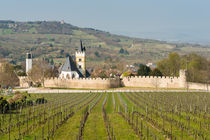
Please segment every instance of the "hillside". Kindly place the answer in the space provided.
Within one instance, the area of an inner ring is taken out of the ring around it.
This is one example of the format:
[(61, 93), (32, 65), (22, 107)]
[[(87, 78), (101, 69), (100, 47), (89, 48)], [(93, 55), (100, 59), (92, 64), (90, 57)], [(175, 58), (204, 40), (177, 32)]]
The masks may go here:
[(80, 28), (76, 26), (62, 22), (52, 21), (22, 22), (8, 21), (0, 21), (0, 50), (2, 57), (18, 62), (24, 61), (26, 52), (32, 51), (34, 57), (36, 58), (45, 57), (50, 59), (52, 58), (60, 63), (69, 52), (72, 56), (79, 45), (79, 40), (82, 39), (84, 44), (87, 48), (87, 52), (88, 58), (87, 63), (91, 66), (99, 64), (108, 63), (118, 63), (122, 62), (131, 64), (138, 63), (156, 62), (161, 59), (167, 56), (171, 52), (177, 52), (181, 54), (193, 53), (194, 52), (200, 55), (210, 58), (210, 46), (204, 46), (188, 44), (174, 44), (161, 41), (152, 40), (135, 38), (110, 34), (110, 33), (102, 31), (89, 28)]

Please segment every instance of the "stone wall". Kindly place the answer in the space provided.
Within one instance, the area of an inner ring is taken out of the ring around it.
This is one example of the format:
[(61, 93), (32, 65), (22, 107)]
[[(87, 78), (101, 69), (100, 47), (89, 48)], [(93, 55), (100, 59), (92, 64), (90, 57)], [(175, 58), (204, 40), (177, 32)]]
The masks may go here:
[(29, 86), (29, 81), (27, 76), (20, 76), (18, 77), (19, 79), (19, 86), (23, 88), (29, 87), (30, 85)]
[[(44, 86), (46, 87), (67, 88), (74, 88), (95, 89), (103, 89), (116, 88), (121, 86), (126, 87), (140, 87), (161, 88), (178, 88), (187, 89), (187, 85), (189, 89), (193, 89), (208, 90), (209, 86), (206, 84), (186, 82), (185, 70), (180, 70), (180, 72), (179, 77), (166, 77), (164, 76), (162, 77), (144, 76), (126, 77), (121, 80), (117, 78), (110, 79), (108, 78), (103, 79), (99, 78), (89, 78), (71, 79), (67, 79), (55, 78), (45, 79)], [(30, 82), (27, 77), (19, 77), (20, 81), (20, 87), (29, 87), (30, 83)]]
[(143, 87), (160, 88), (186, 88), (186, 79), (185, 72), (184, 70), (180, 70), (179, 77), (168, 77), (162, 76), (164, 77), (148, 76), (141, 76), (129, 77), (123, 78), (122, 82), (122, 86), (129, 87)]
[(187, 84), (189, 89), (194, 89), (201, 90), (205, 90), (209, 91), (210, 87), (210, 85), (209, 84), (197, 83), (188, 82)]
[(51, 87), (68, 88), (76, 88), (93, 89), (104, 89), (115, 88), (120, 87), (120, 79), (114, 78), (116, 79), (109, 79), (93, 78), (89, 78), (71, 79), (67, 79), (55, 78), (51, 78), (49, 79), (45, 79), (44, 86), (47, 87)]

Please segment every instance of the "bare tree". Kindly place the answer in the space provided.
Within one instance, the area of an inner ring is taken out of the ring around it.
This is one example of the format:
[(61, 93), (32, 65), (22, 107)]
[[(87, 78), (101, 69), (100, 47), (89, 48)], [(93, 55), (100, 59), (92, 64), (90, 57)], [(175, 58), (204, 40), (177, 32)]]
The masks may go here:
[(19, 81), (19, 80), (16, 74), (15, 74), (13, 65), (6, 62), (7, 61), (1, 60), (0, 63), (0, 86), (3, 87), (1, 86), (10, 87), (8, 86), (12, 87), (17, 86)]
[(50, 77), (52, 77), (56, 75), (54, 69), (55, 68), (50, 67), (50, 66), (46, 61), (40, 60), (36, 60), (38, 61), (35, 61), (33, 66), (31, 70), (28, 72), (28, 76), (29, 80), (30, 80), (37, 85), (37, 86), (41, 84), (43, 86), (44, 86), (44, 82), (45, 78)]

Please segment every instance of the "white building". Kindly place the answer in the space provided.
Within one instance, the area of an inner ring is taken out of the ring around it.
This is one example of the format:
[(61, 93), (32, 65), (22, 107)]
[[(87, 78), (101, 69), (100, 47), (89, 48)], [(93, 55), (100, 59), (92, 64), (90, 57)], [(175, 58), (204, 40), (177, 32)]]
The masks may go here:
[(28, 73), (32, 68), (32, 54), (30, 53), (26, 53), (26, 73)]

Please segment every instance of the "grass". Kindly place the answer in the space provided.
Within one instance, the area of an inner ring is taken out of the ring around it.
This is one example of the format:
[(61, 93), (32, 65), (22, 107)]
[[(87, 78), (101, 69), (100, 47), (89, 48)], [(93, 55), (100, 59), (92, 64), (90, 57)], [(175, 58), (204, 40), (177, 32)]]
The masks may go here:
[(88, 119), (85, 125), (84, 132), (83, 140), (84, 139), (85, 140), (96, 140), (100, 139), (101, 140), (105, 140), (107, 139), (107, 135), (104, 122), (102, 112), (102, 104), (105, 97), (104, 94), (103, 96), (100, 100), (99, 102), (93, 109), (90, 113), (90, 116), (89, 114)]
[[(114, 112), (113, 103), (113, 101), (112, 94), (109, 94), (107, 103), (106, 107), (106, 111), (107, 111), (110, 122), (113, 129), (114, 134), (116, 139), (118, 140), (119, 139), (131, 140), (135, 140), (139, 139), (137, 135), (134, 132), (131, 127), (132, 126), (129, 126), (127, 122), (116, 112)], [(117, 98), (117, 96), (115, 96), (115, 100), (116, 104), (119, 104), (119, 102)]]

